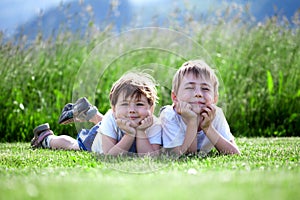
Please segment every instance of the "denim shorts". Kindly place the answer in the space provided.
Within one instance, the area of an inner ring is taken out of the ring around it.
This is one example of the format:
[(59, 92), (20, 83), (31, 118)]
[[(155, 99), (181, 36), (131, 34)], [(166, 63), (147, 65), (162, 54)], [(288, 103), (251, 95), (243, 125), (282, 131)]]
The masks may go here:
[(81, 150), (88, 151), (90, 152), (91, 150), (92, 145), (96, 135), (100, 126), (100, 124), (98, 124), (89, 129), (83, 129), (78, 133), (77, 138), (78, 144)]

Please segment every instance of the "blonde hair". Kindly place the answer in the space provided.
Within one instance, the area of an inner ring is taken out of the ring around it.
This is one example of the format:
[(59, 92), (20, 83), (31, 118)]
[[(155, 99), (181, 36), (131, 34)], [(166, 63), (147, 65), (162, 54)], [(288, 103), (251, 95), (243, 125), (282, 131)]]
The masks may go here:
[(190, 73), (194, 75), (195, 77), (200, 78), (198, 77), (208, 78), (211, 82), (213, 86), (215, 96), (218, 96), (218, 92), (219, 82), (217, 77), (213, 69), (206, 64), (203, 60), (192, 60), (186, 62), (182, 64), (182, 66), (178, 69), (173, 78), (172, 86), (172, 90), (176, 95), (178, 92), (178, 90), (182, 80), (185, 75)]
[(156, 84), (153, 77), (150, 75), (146, 73), (140, 72), (129, 72), (125, 74), (122, 77), (114, 83), (111, 89), (110, 94), (110, 101), (112, 106), (115, 106), (119, 97), (120, 93), (124, 92), (125, 98), (130, 97), (138, 98), (139, 99), (143, 95), (145, 95), (147, 99), (150, 106), (151, 106), (155, 105), (158, 99), (156, 87)]

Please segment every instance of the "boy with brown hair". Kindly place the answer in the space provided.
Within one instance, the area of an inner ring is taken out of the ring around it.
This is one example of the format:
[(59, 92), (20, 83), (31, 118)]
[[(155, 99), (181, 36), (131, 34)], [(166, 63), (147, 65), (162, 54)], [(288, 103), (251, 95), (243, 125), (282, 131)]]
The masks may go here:
[(113, 86), (110, 94), (111, 110), (108, 111), (103, 118), (100, 128), (100, 130), (95, 139), (92, 148), (93, 151), (110, 155), (117, 155), (131, 152), (141, 154), (148, 154), (155, 155), (159, 154), (160, 147), (162, 143), (161, 138), (161, 125), (157, 118), (153, 114), (158, 97), (154, 80), (150, 75), (143, 73), (129, 73), (120, 78)]
[(84, 129), (79, 132), (77, 140), (69, 136), (65, 135), (55, 136), (47, 123), (34, 128), (34, 137), (30, 145), (34, 148), (44, 147), (45, 148), (73, 150), (84, 150), (91, 151), (108, 155), (116, 155), (125, 154), (129, 152), (141, 154), (158, 154), (161, 144), (161, 126), (159, 122), (153, 114), (157, 98), (156, 86), (154, 80), (150, 75), (140, 72), (129, 72), (124, 75), (115, 83), (111, 89), (110, 94), (111, 109), (104, 116), (97, 111), (94, 111), (95, 108), (84, 98), (79, 99), (74, 105), (67, 104), (59, 121), (62, 125), (76, 120), (80, 116), (81, 121), (87, 120), (96, 124), (91, 130)]

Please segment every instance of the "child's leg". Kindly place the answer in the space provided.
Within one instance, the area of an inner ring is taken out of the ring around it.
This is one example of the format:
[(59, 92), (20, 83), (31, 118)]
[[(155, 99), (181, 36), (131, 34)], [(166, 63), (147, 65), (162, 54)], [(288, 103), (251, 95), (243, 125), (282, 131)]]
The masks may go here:
[(49, 148), (54, 149), (74, 150), (80, 150), (77, 140), (67, 135), (53, 136), (55, 135), (49, 137)]
[(69, 103), (65, 105), (59, 118), (58, 123), (61, 124), (68, 124), (74, 122), (84, 122), (89, 121), (95, 124), (96, 124), (102, 120), (103, 115), (99, 112), (97, 108), (91, 104), (90, 103), (87, 99), (88, 98), (82, 97), (84, 98), (80, 98), (73, 104), (74, 103)]
[(103, 115), (104, 114), (101, 114), (97, 109), (97, 112), (89, 121), (95, 124), (95, 125), (102, 121)]
[(69, 136), (65, 135), (58, 136), (54, 135), (52, 130), (50, 130), (50, 127), (48, 123), (37, 126), (33, 131), (34, 132), (34, 136), (31, 142), (31, 147), (34, 148), (44, 148), (55, 149), (74, 150), (80, 150), (77, 140)]

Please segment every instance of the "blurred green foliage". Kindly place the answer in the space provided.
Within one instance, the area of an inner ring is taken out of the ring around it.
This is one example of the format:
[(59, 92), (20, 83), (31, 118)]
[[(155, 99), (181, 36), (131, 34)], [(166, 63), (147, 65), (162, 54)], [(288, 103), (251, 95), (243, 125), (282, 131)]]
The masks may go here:
[[(174, 16), (174, 25), (169, 27), (182, 32), (193, 31), (192, 36), (210, 55), (222, 79), (223, 84), (221, 104), (226, 106), (225, 114), (235, 136), (300, 136), (300, 50), (300, 30), (299, 13), (295, 13), (294, 21), (289, 21), (282, 17), (272, 17), (263, 22), (246, 21), (235, 11), (227, 10), (219, 16), (210, 20), (187, 19), (184, 27), (176, 25), (176, 16)], [(57, 121), (63, 107), (67, 103), (72, 101), (72, 91), (76, 75), (81, 65), (95, 46), (113, 34), (108, 31), (95, 31), (92, 24), (86, 35), (80, 37), (76, 34), (65, 31), (56, 36), (45, 39), (40, 35), (34, 41), (29, 43), (24, 35), (9, 41), (4, 41), (0, 34), (0, 86), (1, 90), (0, 101), (0, 142), (30, 141), (34, 127), (42, 123), (48, 122), (55, 133), (76, 136), (76, 130), (74, 125), (62, 126), (58, 125)], [(103, 114), (109, 109), (108, 95), (112, 83), (119, 78), (123, 66), (139, 66), (145, 63), (160, 63), (165, 66), (179, 67), (184, 60), (174, 57), (174, 55), (166, 54), (164, 59), (157, 61), (159, 52), (147, 51), (133, 53), (129, 56), (116, 60), (101, 78), (101, 82), (92, 84), (98, 84), (92, 101)], [(171, 103), (170, 92), (169, 88), (159, 88), (160, 102), (158, 107)], [(115, 49), (117, 50), (120, 44), (116, 44)], [(164, 74), (162, 71), (157, 74)]]

